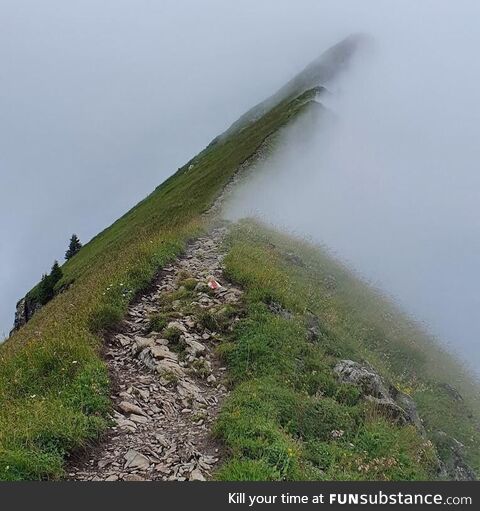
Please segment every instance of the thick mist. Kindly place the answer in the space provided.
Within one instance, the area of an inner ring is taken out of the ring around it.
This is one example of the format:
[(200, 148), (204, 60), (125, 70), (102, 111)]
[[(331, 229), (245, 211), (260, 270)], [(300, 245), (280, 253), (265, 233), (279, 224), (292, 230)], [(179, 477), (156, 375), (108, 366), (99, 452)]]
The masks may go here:
[(438, 33), (438, 27), (413, 22), (409, 30), (388, 33), (380, 26), (371, 28), (376, 41), (374, 51), (357, 59), (356, 65), (332, 89), (332, 94), (318, 98), (329, 110), (315, 124), (303, 119), (283, 134), (273, 158), (258, 165), (230, 200), (226, 214), (231, 219), (254, 216), (322, 244), (366, 279), (391, 296), (408, 312), (444, 342), (479, 375), (480, 361), (480, 271), (480, 217), (478, 213), (480, 184), (478, 131), (480, 123), (480, 100), (477, 85), (480, 72), (476, 51), (474, 28), (465, 12), (463, 33), (452, 31), (445, 38)]
[(335, 87), (327, 101), (336, 121), (321, 123), (307, 141), (296, 128), (269, 167), (236, 196), (230, 214), (236, 217), (253, 212), (328, 246), (336, 255), (399, 301), (409, 311), (475, 365), (480, 359), (477, 341), (480, 279), (477, 265), (479, 248), (477, 135), (480, 113), (477, 87), (480, 71), (476, 52), (480, 38), (476, 27), (480, 9), (477, 1), (382, 1), (302, 0), (182, 1), (118, 0), (67, 2), (59, 0), (3, 0), (0, 4), (0, 312), (0, 333), (7, 333), (12, 324), (15, 303), (57, 259), (62, 260), (70, 234), (75, 231), (84, 242), (124, 213), (252, 106), (273, 93), (326, 48), (353, 32), (366, 32), (375, 38), (375, 54), (361, 60)]

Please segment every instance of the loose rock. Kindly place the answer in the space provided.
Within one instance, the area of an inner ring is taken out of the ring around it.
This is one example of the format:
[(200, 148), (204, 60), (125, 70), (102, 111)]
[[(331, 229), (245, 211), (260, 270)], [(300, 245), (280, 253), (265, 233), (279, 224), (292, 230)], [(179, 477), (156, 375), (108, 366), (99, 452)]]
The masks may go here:
[[(202, 481), (209, 478), (219, 460), (219, 447), (211, 434), (212, 424), (227, 393), (224, 384), (225, 368), (220, 366), (215, 354), (215, 339), (218, 335), (202, 329), (192, 310), (211, 310), (212, 314), (229, 303), (237, 304), (241, 300), (242, 291), (229, 283), (222, 275), (220, 248), (227, 229), (219, 228), (190, 244), (184, 256), (162, 271), (152, 290), (130, 306), (120, 331), (107, 340), (108, 363), (118, 387), (112, 396), (115, 406), (113, 417), (115, 424), (105, 441), (84, 461), (68, 468), (69, 478), (75, 480), (130, 481), (153, 480)], [(150, 318), (157, 313), (170, 318), (165, 327), (181, 332), (179, 339), (165, 339), (164, 331), (149, 332)], [(181, 287), (180, 282), (185, 281), (185, 273), (198, 282), (187, 303), (180, 299), (169, 302), (169, 295)], [(214, 281), (220, 285), (209, 290), (207, 283)], [(189, 312), (185, 315), (181, 309), (187, 306)]]

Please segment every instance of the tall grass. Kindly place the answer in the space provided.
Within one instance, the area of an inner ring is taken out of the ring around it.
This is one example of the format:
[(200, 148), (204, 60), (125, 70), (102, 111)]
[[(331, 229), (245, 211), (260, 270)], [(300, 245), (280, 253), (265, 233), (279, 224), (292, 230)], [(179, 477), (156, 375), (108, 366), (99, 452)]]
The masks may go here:
[[(218, 473), (220, 479), (430, 479), (436, 477), (435, 451), (442, 456), (449, 453), (437, 442), (437, 431), (442, 430), (465, 444), (468, 460), (477, 471), (480, 467), (479, 440), (478, 388), (459, 363), (381, 295), (316, 247), (274, 231), (252, 221), (244, 221), (234, 230), (225, 262), (231, 279), (241, 284), (246, 289), (246, 316), (240, 323), (231, 341), (224, 344), (220, 350), (228, 365), (233, 391), (220, 417), (217, 432), (229, 447), (230, 459)], [(340, 357), (369, 362), (387, 378), (415, 399), (431, 440), (425, 442), (413, 427), (393, 425), (376, 410), (363, 404), (351, 386), (340, 385), (333, 376), (332, 367)], [(457, 401), (443, 390), (442, 383), (453, 383), (464, 393), (464, 401)], [(306, 333), (312, 314), (317, 318), (318, 337), (313, 343)]]

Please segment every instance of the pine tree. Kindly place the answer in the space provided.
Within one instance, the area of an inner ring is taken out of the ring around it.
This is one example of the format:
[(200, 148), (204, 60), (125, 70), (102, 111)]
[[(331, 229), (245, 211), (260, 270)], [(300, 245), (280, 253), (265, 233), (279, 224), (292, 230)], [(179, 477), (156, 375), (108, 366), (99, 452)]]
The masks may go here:
[(42, 275), (42, 278), (38, 286), (37, 297), (40, 304), (44, 305), (48, 302), (54, 297), (55, 293), (55, 286), (58, 281), (63, 277), (63, 271), (59, 265), (58, 261), (54, 261), (49, 275), (45, 274)]
[(54, 287), (50, 275), (44, 274), (38, 286), (38, 293), (37, 291), (38, 300), (42, 306), (44, 305), (53, 298), (54, 294)]
[(63, 272), (60, 266), (59, 265), (58, 261), (54, 261), (53, 265), (51, 269), (50, 277), (53, 287), (59, 281), (60, 281), (63, 276)]
[(73, 234), (70, 240), (69, 247), (65, 254), (65, 259), (68, 260), (74, 256), (79, 251), (82, 246), (81, 242), (76, 234)]

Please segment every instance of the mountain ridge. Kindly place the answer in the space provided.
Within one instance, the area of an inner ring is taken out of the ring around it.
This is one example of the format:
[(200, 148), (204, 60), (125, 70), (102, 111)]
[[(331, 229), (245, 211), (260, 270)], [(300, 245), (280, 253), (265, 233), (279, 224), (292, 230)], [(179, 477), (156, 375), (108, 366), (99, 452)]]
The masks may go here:
[[(152, 364), (151, 356), (190, 364), (188, 378), (201, 378), (198, 356), (186, 362), (180, 357), (192, 356), (185, 345), (200, 350), (198, 337), (188, 338), (168, 325), (188, 308), (194, 325), (201, 324), (211, 338), (216, 328), (226, 328), (211, 353), (211, 365), (225, 363), (229, 397), (211, 428), (228, 453), (215, 477), (219, 479), (316, 479), (367, 478), (414, 479), (437, 476), (439, 458), (454, 479), (458, 467), (473, 465), (477, 471), (480, 463), (475, 446), (480, 434), (477, 415), (470, 409), (475, 389), (454, 360), (430, 346), (428, 338), (411, 326), (364, 285), (315, 248), (248, 221), (232, 227), (226, 239), (224, 278), (243, 290), (244, 297), (234, 315), (237, 325), (209, 310), (189, 309), (200, 298), (214, 304), (216, 286), (207, 275), (181, 276), (168, 296), (159, 296), (158, 312), (146, 309), (138, 319), (147, 342), (132, 363)], [(120, 389), (117, 396), (128, 401), (111, 401), (112, 390), (106, 346), (119, 327), (139, 313), (131, 308), (151, 290), (152, 282), (171, 266), (200, 238), (205, 240), (217, 219), (206, 215), (242, 171), (255, 171), (255, 159), (266, 156), (281, 140), (281, 132), (306, 115), (321, 115), (324, 111), (317, 102), (327, 82), (353, 57), (356, 36), (333, 48), (268, 99), (256, 106), (122, 217), (83, 246), (79, 253), (62, 266), (63, 275), (53, 299), (42, 307), (0, 347), (0, 480), (64, 478), (66, 461), (103, 435), (115, 417), (136, 431), (148, 413), (142, 409), (144, 397), (129, 388)], [(339, 359), (375, 364), (379, 377), (389, 381), (399, 395), (414, 396), (430, 439), (426, 441), (411, 424), (401, 424), (376, 409), (355, 385), (338, 381), (333, 370)], [(135, 463), (150, 471), (158, 455), (130, 452), (126, 460), (128, 476), (136, 475)], [(183, 397), (174, 377), (161, 384), (177, 397)], [(384, 312), (399, 318), (393, 329), (383, 316)], [(448, 377), (461, 399), (441, 384)], [(339, 69), (331, 70), (337, 56)], [(443, 368), (439, 377), (435, 364)], [(149, 405), (153, 415), (161, 413)]]

